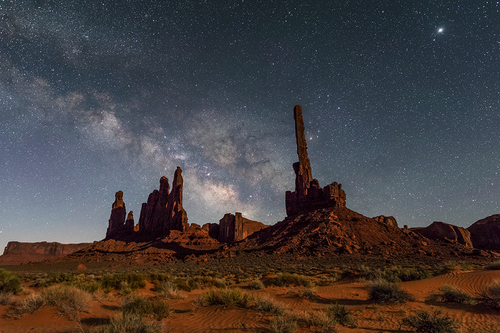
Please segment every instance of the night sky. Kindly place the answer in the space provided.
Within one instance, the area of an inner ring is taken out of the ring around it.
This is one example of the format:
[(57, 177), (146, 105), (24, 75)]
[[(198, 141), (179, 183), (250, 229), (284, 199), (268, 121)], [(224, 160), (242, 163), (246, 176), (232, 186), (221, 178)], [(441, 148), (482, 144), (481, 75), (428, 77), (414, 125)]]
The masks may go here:
[(123, 190), (127, 210), (133, 210), (137, 224), (142, 204), (164, 174), (172, 181), (176, 165), (184, 170), (184, 205), (190, 223), (217, 222), (226, 213), (242, 212), (245, 217), (272, 224), (285, 218), (285, 190), (294, 190), (293, 163), (297, 161), (292, 107), (299, 103), (303, 109), (313, 176), (323, 186), (335, 181), (343, 184), (347, 197), (347, 207), (367, 216), (394, 215), (400, 225), (422, 226), (441, 221), (465, 227), (482, 218), (500, 212), (500, 133), (500, 1), (394, 1), (284, 1), (280, 0), (132, 1), (0, 1), (0, 252), (10, 240), (27, 241), (90, 242), (104, 238), (116, 190)]

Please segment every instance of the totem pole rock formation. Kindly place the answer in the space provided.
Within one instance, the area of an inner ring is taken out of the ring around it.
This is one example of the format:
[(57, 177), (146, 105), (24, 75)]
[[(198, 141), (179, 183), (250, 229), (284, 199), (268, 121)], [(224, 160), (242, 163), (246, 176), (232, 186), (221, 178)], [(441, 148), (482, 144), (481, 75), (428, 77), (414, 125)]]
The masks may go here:
[(143, 202), (139, 220), (139, 232), (142, 234), (161, 236), (171, 230), (176, 230), (183, 231), (189, 226), (187, 220), (187, 215), (182, 205), (182, 199), (183, 181), (181, 168), (177, 167), (172, 185), (172, 191), (169, 193), (170, 188), (168, 179), (165, 177), (160, 178), (160, 186), (159, 190), (155, 190), (149, 195), (147, 203)]
[[(126, 212), (125, 204), (123, 200), (123, 191), (119, 191), (115, 193), (115, 200), (112, 206), (111, 217), (110, 215), (109, 224), (106, 235), (106, 239), (116, 238), (125, 234), (132, 232), (134, 224), (132, 212), (130, 212), (126, 222), (125, 220)], [(131, 218), (131, 221), (128, 220)]]
[(290, 216), (309, 212), (318, 209), (332, 207), (345, 207), (346, 203), (346, 197), (345, 192), (341, 189), (341, 185), (335, 182), (322, 188), (317, 180), (312, 178), (310, 162), (307, 152), (307, 144), (304, 132), (305, 129), (302, 112), (302, 108), (299, 104), (294, 107), (295, 130), (296, 134), (297, 150), (299, 161), (293, 164), (293, 168), (296, 174), (295, 188), (294, 192), (286, 191), (286, 207), (287, 215)]

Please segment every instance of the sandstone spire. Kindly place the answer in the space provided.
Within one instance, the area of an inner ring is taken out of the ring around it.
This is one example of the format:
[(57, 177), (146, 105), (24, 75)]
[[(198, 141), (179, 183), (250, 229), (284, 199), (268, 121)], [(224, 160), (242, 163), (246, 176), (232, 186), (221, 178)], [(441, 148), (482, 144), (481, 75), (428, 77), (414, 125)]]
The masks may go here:
[(341, 189), (341, 185), (335, 182), (322, 189), (317, 180), (312, 178), (310, 162), (307, 152), (307, 144), (304, 132), (305, 131), (301, 105), (296, 105), (294, 109), (295, 130), (296, 134), (297, 152), (300, 161), (293, 164), (293, 168), (296, 174), (295, 187), (295, 192), (286, 191), (286, 210), (288, 216), (309, 212), (318, 209), (333, 207), (345, 207), (345, 192)]
[(302, 112), (302, 107), (299, 105), (295, 105), (294, 110), (295, 129), (297, 148), (297, 152), (299, 159), (298, 165), (294, 163), (294, 167), (296, 174), (296, 190), (305, 195), (307, 192), (307, 190), (310, 186), (310, 182), (313, 180), (311, 170), (310, 161), (308, 157), (307, 150), (307, 144), (304, 132), (305, 130)]
[(112, 238), (121, 232), (124, 226), (125, 222), (126, 213), (125, 204), (123, 200), (123, 191), (119, 191), (115, 193), (115, 200), (112, 205), (111, 215), (109, 220), (109, 224), (106, 235), (106, 238)]

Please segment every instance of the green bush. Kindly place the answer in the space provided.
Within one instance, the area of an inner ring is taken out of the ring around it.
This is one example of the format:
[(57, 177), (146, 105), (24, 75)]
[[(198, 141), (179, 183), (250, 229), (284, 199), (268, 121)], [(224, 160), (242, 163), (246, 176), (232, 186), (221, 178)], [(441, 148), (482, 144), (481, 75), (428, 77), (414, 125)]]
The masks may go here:
[(378, 303), (400, 303), (413, 300), (413, 297), (407, 292), (400, 287), (399, 284), (393, 283), (388, 282), (384, 280), (380, 280), (369, 284), (368, 289), (369, 295), (369, 299)]
[(109, 291), (113, 289), (128, 292), (129, 290), (132, 291), (146, 286), (145, 275), (135, 272), (130, 273), (124, 273), (106, 274), (102, 276), (99, 280), (102, 288)]
[(280, 287), (293, 285), (297, 286), (312, 287), (313, 285), (311, 281), (308, 277), (300, 275), (293, 273), (294, 274), (288, 273), (278, 273), (277, 276), (268, 280), (268, 284)]
[(350, 311), (343, 305), (334, 304), (332, 305), (326, 305), (325, 310), (327, 316), (339, 324), (343, 326), (347, 326), (355, 328), (357, 325), (356, 321), (351, 311)]
[(448, 303), (457, 303), (472, 304), (474, 298), (470, 295), (460, 290), (453, 286), (449, 285), (445, 285), (439, 288), (440, 292), (429, 296), (428, 301), (434, 301)]
[(18, 276), (11, 272), (0, 268), (0, 292), (7, 293), (12, 293), (16, 294), (22, 291), (22, 286), (21, 281)]
[(121, 308), (124, 314), (133, 314), (141, 316), (154, 315), (158, 321), (159, 320), (168, 317), (170, 311), (168, 303), (163, 300), (155, 298), (142, 296), (136, 296), (127, 298)]
[(442, 315), (441, 310), (435, 311), (432, 315), (426, 311), (420, 310), (415, 314), (403, 319), (401, 325), (409, 327), (413, 329), (418, 332), (429, 333), (454, 333), (458, 332), (458, 327), (455, 321), (450, 317), (446, 315)]

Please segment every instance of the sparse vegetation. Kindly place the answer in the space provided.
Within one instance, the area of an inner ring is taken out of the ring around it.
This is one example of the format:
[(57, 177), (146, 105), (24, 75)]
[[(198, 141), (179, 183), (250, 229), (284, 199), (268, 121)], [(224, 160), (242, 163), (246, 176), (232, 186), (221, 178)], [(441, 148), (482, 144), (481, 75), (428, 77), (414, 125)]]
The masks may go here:
[(318, 297), (314, 289), (312, 288), (309, 288), (305, 289), (301, 289), (296, 292), (296, 294), (298, 297), (311, 300), (316, 298)]
[(170, 299), (182, 299), (186, 298), (186, 295), (181, 292), (177, 286), (170, 281), (165, 282), (161, 283), (155, 285), (155, 291), (161, 296)]
[(12, 293), (16, 294), (23, 290), (22, 289), (21, 281), (18, 276), (11, 272), (0, 268), (0, 293)]
[(212, 289), (205, 292), (198, 297), (195, 301), (195, 307), (201, 307), (211, 305), (216, 305), (235, 306), (239, 307), (246, 308), (250, 307), (253, 299), (250, 295), (244, 292), (238, 288), (229, 288), (227, 289)]
[(249, 288), (254, 290), (258, 290), (266, 288), (265, 287), (265, 286), (260, 280), (256, 280), (249, 283)]
[(408, 281), (421, 280), (430, 277), (430, 272), (422, 268), (408, 267), (394, 266), (381, 269), (379, 268), (374, 269), (363, 265), (359, 266), (360, 277), (365, 279), (371, 281), (385, 280), (389, 282), (396, 283)]
[(143, 318), (140, 315), (131, 313), (123, 313), (123, 314), (112, 318), (108, 324), (96, 327), (93, 328), (91, 332), (94, 333), (157, 333), (162, 331), (162, 327), (160, 323), (154, 322), (145, 322)]
[(402, 325), (409, 327), (418, 332), (429, 333), (454, 333), (458, 332), (458, 326), (454, 320), (447, 315), (443, 315), (441, 310), (436, 311), (431, 314), (427, 311), (419, 310), (415, 315), (411, 315), (407, 317), (402, 320)]
[(286, 286), (290, 286), (292, 285), (297, 286), (312, 287), (313, 285), (312, 281), (308, 277), (300, 275), (293, 273), (294, 274), (288, 273), (278, 273), (277, 276), (268, 280), (268, 284), (271, 285), (281, 287)]
[(445, 285), (439, 288), (440, 293), (432, 294), (430, 295), (427, 300), (432, 301), (448, 303), (457, 303), (472, 304), (474, 300), (472, 296), (464, 292), (453, 286), (449, 285)]
[(24, 314), (28, 313), (32, 313), (39, 308), (44, 304), (42, 297), (38, 293), (35, 293), (28, 295), (25, 299), (18, 303), (14, 306), (12, 314), (14, 317), (18, 317), (23, 315)]
[(266, 295), (264, 296), (258, 296), (254, 298), (254, 308), (259, 311), (272, 314), (283, 315), (287, 312), (287, 309), (285, 305), (273, 299)]
[(8, 305), (12, 303), (12, 298), (13, 294), (9, 292), (0, 292), (0, 305)]
[(339, 324), (343, 326), (356, 327), (357, 325), (356, 320), (351, 311), (350, 311), (343, 305), (334, 304), (332, 305), (326, 305), (325, 310), (327, 316)]
[(288, 315), (280, 315), (276, 317), (275, 317), (270, 320), (270, 325), (273, 332), (278, 333), (293, 333), (297, 331), (297, 321), (293, 318)]
[(167, 317), (170, 311), (168, 303), (163, 300), (157, 298), (142, 296), (133, 296), (125, 299), (125, 300), (122, 306), (122, 310), (124, 314), (133, 314), (141, 316), (154, 315), (157, 320), (160, 320)]
[(380, 280), (371, 283), (368, 285), (369, 299), (378, 303), (400, 303), (413, 300), (413, 297), (407, 292), (400, 287), (399, 284), (393, 283), (384, 280)]
[(487, 265), (484, 269), (487, 270), (500, 270), (500, 261), (496, 261), (494, 262), (493, 262)]
[(477, 300), (478, 303), (492, 308), (499, 309), (500, 309), (500, 281), (496, 281), (489, 286), (485, 292), (481, 294), (481, 295)]
[(337, 322), (331, 318), (323, 311), (304, 311), (293, 314), (297, 321), (303, 324), (307, 327), (316, 329), (314, 331), (325, 332), (337, 332), (337, 327), (336, 329)]

